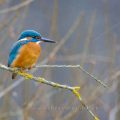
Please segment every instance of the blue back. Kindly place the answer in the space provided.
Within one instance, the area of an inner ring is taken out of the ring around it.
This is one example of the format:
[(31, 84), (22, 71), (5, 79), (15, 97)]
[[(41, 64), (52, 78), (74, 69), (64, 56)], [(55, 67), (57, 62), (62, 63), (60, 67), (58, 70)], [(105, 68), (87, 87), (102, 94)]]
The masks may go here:
[[(10, 66), (16, 57), (19, 51), (19, 50), (23, 45), (28, 43), (29, 42), (37, 42), (38, 40), (34, 38), (37, 37), (41, 37), (41, 34), (33, 30), (26, 30), (22, 32), (19, 37), (17, 42), (13, 44), (13, 45), (10, 51), (8, 61), (8, 66)], [(26, 38), (27, 37), (28, 37), (32, 38), (28, 40), (20, 40)]]

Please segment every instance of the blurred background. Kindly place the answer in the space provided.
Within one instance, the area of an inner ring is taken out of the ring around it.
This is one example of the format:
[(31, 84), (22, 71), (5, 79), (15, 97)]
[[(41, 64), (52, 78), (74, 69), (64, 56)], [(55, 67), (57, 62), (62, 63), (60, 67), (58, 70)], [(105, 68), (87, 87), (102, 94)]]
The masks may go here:
[[(86, 104), (101, 120), (120, 120), (120, 39), (120, 1), (118, 0), (0, 0), (0, 63), (5, 64), (6, 66), (10, 47), (17, 39), (20, 32), (26, 29), (32, 29), (40, 32), (42, 36), (47, 37), (56, 41), (56, 44), (43, 44), (41, 56), (37, 64), (73, 64), (79, 64), (87, 71), (95, 76), (99, 79), (106, 83), (109, 87), (109, 89), (105, 88), (99, 84), (89, 76), (84, 73), (79, 69), (75, 68), (40, 68), (31, 70), (30, 73), (36, 76), (40, 76), (50, 81), (56, 82), (72, 86), (81, 86), (80, 92), (83, 99)], [(11, 74), (8, 72), (0, 70), (0, 120), (94, 120), (84, 107), (82, 107), (77, 99), (69, 91), (60, 89), (53, 88), (49, 86), (37, 83), (33, 81), (24, 81), (21, 77), (17, 77), (17, 80), (13, 81), (11, 79)]]

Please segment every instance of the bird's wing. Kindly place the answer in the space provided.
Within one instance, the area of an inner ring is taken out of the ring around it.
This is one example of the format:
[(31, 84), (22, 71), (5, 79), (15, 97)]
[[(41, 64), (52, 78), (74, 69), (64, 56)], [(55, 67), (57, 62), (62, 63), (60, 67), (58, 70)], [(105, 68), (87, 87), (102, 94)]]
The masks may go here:
[(20, 40), (13, 44), (13, 45), (10, 51), (8, 61), (8, 67), (10, 67), (10, 66), (15, 58), (16, 58), (17, 54), (19, 54), (19, 49), (20, 49), (22, 45), (26, 44), (31, 41), (32, 41), (32, 39), (30, 40), (24, 40), (20, 41)]
[(10, 50), (10, 51), (8, 59), (8, 68), (10, 66), (18, 53), (21, 46), (22, 45), (21, 42), (17, 42), (15, 43), (14, 43)]

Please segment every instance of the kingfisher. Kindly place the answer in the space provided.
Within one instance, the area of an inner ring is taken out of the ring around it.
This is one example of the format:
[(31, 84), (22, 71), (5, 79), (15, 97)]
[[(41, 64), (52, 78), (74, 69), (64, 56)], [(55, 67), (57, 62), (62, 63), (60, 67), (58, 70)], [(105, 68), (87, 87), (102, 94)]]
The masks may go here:
[[(8, 59), (8, 67), (15, 68), (19, 68), (21, 70), (31, 69), (34, 66), (37, 61), (39, 57), (41, 52), (41, 48), (40, 44), (43, 42), (55, 43), (55, 41), (49, 39), (44, 37), (42, 37), (40, 33), (34, 30), (25, 30), (22, 32), (21, 33), (18, 38), (18, 41), (13, 44), (10, 50), (9, 56)], [(12, 79), (16, 79), (15, 78), (17, 74), (13, 73), (12, 74)]]

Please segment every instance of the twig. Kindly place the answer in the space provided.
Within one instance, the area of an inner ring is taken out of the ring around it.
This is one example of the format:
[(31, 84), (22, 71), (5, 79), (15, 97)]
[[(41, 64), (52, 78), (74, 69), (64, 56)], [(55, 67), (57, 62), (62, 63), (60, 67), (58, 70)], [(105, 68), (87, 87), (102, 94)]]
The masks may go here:
[(100, 80), (98, 79), (94, 76), (88, 72), (80, 65), (37, 65), (39, 66), (35, 66), (35, 68), (43, 68), (47, 67), (52, 68), (78, 68), (91, 77), (103, 86), (105, 87), (109, 87), (107, 85)]
[(11, 72), (14, 73), (15, 73), (25, 78), (25, 80), (33, 80), (39, 83), (41, 83), (52, 86), (52, 87), (66, 89), (71, 91), (78, 99), (82, 105), (82, 106), (86, 108), (87, 110), (91, 115), (94, 119), (95, 120), (99, 120), (97, 116), (96, 118), (96, 114), (95, 116), (94, 114), (88, 107), (84, 102), (81, 97), (78, 91), (79, 91), (80, 87), (78, 86), (73, 87), (65, 85), (59, 84), (54, 82), (48, 81), (41, 77), (36, 77), (30, 74), (23, 72), (19, 71), (19, 70), (14, 68), (10, 68), (2, 64), (0, 64), (0, 69), (6, 70)]
[(12, 7), (6, 9), (0, 10), (0, 14), (2, 14), (10, 12), (15, 11), (29, 4), (35, 0), (27, 0), (19, 4)]
[(79, 68), (81, 66), (79, 65), (37, 65), (32, 68)]

